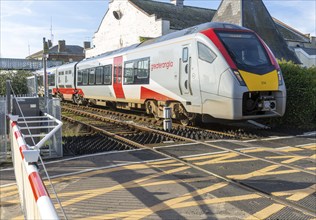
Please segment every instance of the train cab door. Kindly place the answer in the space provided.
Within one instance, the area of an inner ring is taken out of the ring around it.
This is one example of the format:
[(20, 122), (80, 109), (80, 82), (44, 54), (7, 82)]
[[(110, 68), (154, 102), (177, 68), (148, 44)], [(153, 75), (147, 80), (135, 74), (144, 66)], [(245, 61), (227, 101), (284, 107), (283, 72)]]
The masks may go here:
[(117, 98), (121, 99), (125, 99), (125, 97), (122, 84), (123, 80), (122, 79), (122, 67), (123, 57), (121, 56), (114, 58), (113, 71), (113, 87), (116, 97)]
[(179, 70), (179, 84), (180, 94), (183, 95), (192, 95), (191, 82), (190, 78), (191, 70), (191, 66), (190, 49), (190, 45), (184, 45), (182, 48), (182, 54), (180, 59)]

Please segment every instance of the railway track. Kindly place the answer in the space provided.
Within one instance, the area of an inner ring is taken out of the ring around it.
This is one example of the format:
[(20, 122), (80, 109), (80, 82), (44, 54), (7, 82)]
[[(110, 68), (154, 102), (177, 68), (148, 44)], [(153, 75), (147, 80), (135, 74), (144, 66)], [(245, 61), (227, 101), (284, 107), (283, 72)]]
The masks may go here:
[[(172, 132), (171, 133), (149, 127), (147, 127), (121, 119), (114, 119), (113, 117), (103, 116), (104, 111), (99, 111), (96, 113), (92, 110), (86, 111), (88, 109), (80, 110), (67, 107), (63, 107), (63, 119), (68, 120), (74, 123), (79, 123), (107, 136), (117, 140), (124, 144), (133, 148), (142, 148), (150, 150), (169, 159), (177, 161), (192, 168), (213, 176), (249, 191), (254, 192), (265, 198), (268, 198), (276, 202), (299, 211), (316, 217), (315, 210), (300, 203), (284, 198), (273, 195), (269, 190), (265, 190), (250, 181), (239, 180), (214, 170), (206, 168), (194, 162), (194, 160), (169, 152), (163, 148), (156, 148), (157, 146), (172, 145), (186, 145), (195, 144), (217, 150), (224, 153), (232, 153), (245, 158), (263, 163), (267, 166), (274, 166), (283, 169), (289, 169), (302, 175), (306, 175), (315, 177), (316, 175), (315, 171), (298, 165), (293, 165), (280, 162), (271, 159), (267, 159), (268, 157), (252, 154), (252, 151), (246, 151), (215, 145), (212, 143), (205, 142), (205, 138), (201, 138), (190, 135), (182, 135), (191, 129), (196, 129), (190, 127), (183, 130), (182, 133)], [(282, 152), (271, 149), (265, 149), (269, 152), (272, 152), (283, 156), (288, 155), (295, 156), (295, 154)], [(232, 136), (221, 134), (217, 134), (219, 139), (228, 136), (227, 140), (234, 137)], [(315, 161), (315, 159), (308, 158), (309, 161)], [(76, 117), (78, 119), (72, 119)]]
[[(223, 131), (213, 130), (195, 127), (189, 126), (185, 127), (177, 123), (173, 123), (173, 128), (168, 133), (196, 140), (207, 141), (207, 140), (226, 139), (231, 139), (244, 140), (249, 139), (256, 138), (259, 137), (253, 134), (246, 133), (240, 129), (229, 130)], [(75, 108), (83, 111), (98, 115), (106, 115), (108, 118), (124, 122), (129, 121), (132, 123), (162, 131), (162, 125), (163, 121), (158, 119), (158, 122), (155, 118), (148, 116), (144, 116), (143, 112), (141, 112), (141, 115), (126, 113), (119, 111), (115, 111), (102, 108), (83, 106), (76, 106)], [(64, 103), (63, 108), (65, 109), (74, 107), (74, 105), (69, 103)]]

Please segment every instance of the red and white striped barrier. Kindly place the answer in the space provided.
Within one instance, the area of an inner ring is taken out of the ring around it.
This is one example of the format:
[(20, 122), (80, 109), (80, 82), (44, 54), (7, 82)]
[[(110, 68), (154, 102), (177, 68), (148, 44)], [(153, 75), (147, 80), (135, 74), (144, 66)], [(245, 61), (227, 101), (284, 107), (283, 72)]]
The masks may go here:
[[(46, 188), (40, 176), (37, 168), (34, 164), (30, 164), (25, 161), (25, 156), (23, 152), (29, 150), (22, 136), (18, 126), (16, 122), (11, 122), (11, 133), (12, 147), (16, 148), (18, 149), (12, 149), (16, 180), (18, 185), (21, 202), (23, 204), (25, 217), (28, 219), (36, 219), (39, 217), (42, 219), (59, 219), (55, 208), (50, 198)], [(26, 192), (31, 189), (32, 193)], [(21, 168), (21, 163), (25, 169)], [(29, 198), (32, 194), (33, 199)], [(28, 178), (20, 179), (24, 177)], [(19, 151), (20, 157), (18, 154)]]

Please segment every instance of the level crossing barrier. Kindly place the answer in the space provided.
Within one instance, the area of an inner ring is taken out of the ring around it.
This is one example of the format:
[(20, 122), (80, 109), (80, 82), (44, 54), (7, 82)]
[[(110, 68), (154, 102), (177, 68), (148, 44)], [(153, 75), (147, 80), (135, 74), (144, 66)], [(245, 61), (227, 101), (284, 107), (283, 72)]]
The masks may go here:
[[(31, 149), (26, 143), (20, 129), (18, 125), (18, 116), (14, 116), (10, 115), (10, 130), (11, 144), (12, 160), (14, 165), (15, 175), (20, 197), (21, 205), (24, 215), (25, 219), (59, 219), (57, 212), (46, 188), (40, 176), (36, 162), (37, 162), (39, 154), (39, 150), (37, 148)], [(48, 118), (52, 119), (52, 116), (46, 115)], [(40, 141), (44, 142), (45, 140)]]

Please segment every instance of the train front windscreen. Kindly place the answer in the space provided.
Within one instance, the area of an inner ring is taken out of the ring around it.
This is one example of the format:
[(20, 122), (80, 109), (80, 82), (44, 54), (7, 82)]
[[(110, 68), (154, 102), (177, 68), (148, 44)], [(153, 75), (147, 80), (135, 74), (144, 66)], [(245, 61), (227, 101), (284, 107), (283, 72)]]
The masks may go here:
[(264, 47), (258, 38), (254, 33), (250, 32), (230, 32), (218, 31), (217, 34), (221, 41), (224, 45), (227, 51), (235, 63), (238, 69), (253, 73), (259, 74), (263, 74), (271, 71), (275, 68), (272, 64), (266, 51)]

